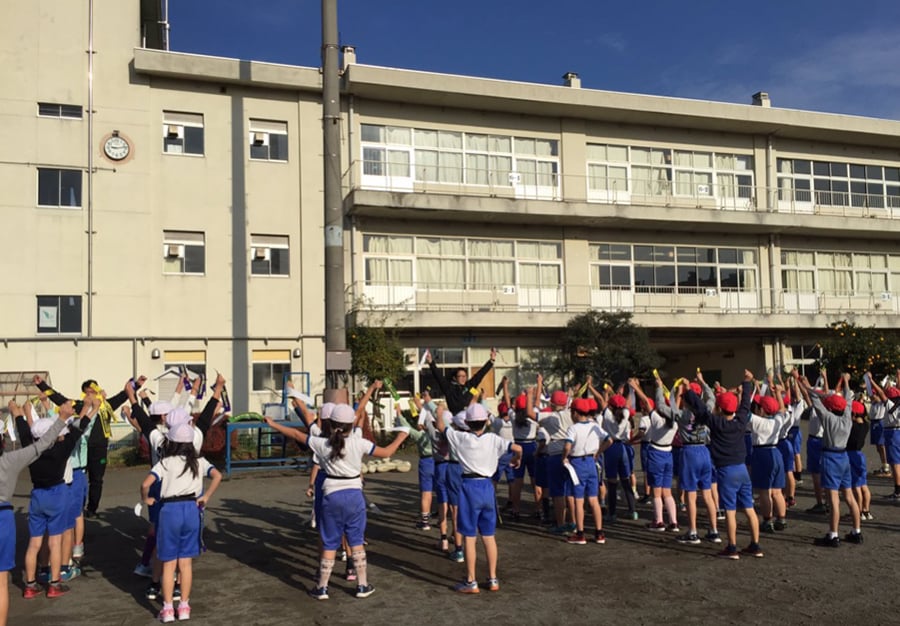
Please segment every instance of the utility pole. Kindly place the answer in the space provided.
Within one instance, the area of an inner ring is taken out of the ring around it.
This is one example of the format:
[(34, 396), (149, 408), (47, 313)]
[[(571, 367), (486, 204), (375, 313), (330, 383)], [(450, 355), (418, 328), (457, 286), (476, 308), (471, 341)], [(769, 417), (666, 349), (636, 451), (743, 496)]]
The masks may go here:
[(337, 12), (337, 0), (322, 0), (322, 57), (323, 79), (322, 100), (323, 108), (324, 210), (325, 310), (326, 386), (324, 393), (325, 401), (348, 402), (349, 398), (345, 390), (339, 388), (339, 384), (351, 367), (350, 356), (346, 349), (346, 315), (344, 293), (344, 217), (341, 186), (341, 121), (339, 52)]

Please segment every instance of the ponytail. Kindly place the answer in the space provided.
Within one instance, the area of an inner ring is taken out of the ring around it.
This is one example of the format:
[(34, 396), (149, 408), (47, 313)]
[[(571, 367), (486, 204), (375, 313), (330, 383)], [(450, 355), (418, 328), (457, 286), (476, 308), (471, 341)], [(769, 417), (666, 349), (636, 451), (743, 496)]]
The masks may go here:
[(344, 455), (345, 438), (352, 428), (352, 424), (338, 423), (329, 420), (331, 423), (331, 431), (328, 437), (328, 441), (331, 447), (330, 460), (342, 459)]

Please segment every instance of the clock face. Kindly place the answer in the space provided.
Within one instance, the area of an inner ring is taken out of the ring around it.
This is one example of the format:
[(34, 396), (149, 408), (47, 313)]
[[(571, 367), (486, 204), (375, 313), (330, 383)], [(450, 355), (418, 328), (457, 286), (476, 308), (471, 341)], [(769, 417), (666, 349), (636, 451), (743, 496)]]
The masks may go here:
[(126, 158), (130, 152), (130, 145), (124, 138), (117, 136), (110, 136), (104, 143), (103, 149), (106, 156), (111, 159), (118, 161)]

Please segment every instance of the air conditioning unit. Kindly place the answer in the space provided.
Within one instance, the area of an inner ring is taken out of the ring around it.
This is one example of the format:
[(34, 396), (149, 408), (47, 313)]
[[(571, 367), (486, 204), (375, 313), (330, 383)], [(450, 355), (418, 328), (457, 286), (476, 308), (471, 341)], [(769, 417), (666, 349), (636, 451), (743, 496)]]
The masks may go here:
[(516, 287), (512, 285), (505, 285), (502, 289), (502, 293), (505, 295), (515, 295), (516, 293)]
[(708, 288), (706, 289), (705, 290), (705, 296), (710, 297), (714, 297), (718, 295), (718, 293), (717, 289), (713, 288)]
[(890, 292), (883, 292), (879, 295), (881, 295), (881, 300), (884, 301), (890, 301), (892, 298), (892, 293)]
[(254, 132), (252, 135), (252, 141), (253, 145), (258, 146), (269, 146), (269, 137), (268, 133), (260, 132)]
[(174, 139), (175, 138), (184, 138), (184, 127), (179, 125), (167, 125), (167, 137)]
[(184, 245), (176, 244), (168, 244), (166, 247), (166, 257), (171, 258), (184, 258)]
[(271, 259), (271, 252), (270, 248), (258, 247), (260, 248), (254, 248), (253, 252), (253, 256), (255, 260), (260, 261), (267, 261)]

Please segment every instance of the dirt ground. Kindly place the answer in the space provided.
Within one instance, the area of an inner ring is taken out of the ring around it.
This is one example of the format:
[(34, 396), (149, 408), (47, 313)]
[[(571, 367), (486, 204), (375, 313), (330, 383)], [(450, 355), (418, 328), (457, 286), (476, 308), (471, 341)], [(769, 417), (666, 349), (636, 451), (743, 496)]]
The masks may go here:
[[(317, 564), (316, 533), (304, 523), (312, 507), (303, 494), (309, 476), (302, 470), (241, 473), (224, 482), (210, 504), (205, 534), (208, 551), (194, 563), (193, 621), (210, 624), (344, 624), (487, 623), (547, 624), (615, 622), (619, 624), (682, 623), (875, 624), (900, 623), (894, 598), (897, 572), (900, 507), (881, 497), (891, 491), (889, 479), (871, 479), (875, 520), (864, 523), (865, 544), (830, 549), (813, 546), (812, 540), (827, 530), (825, 517), (803, 512), (814, 503), (809, 476), (798, 490), (798, 506), (790, 510), (788, 530), (761, 538), (765, 558), (730, 561), (714, 558), (718, 548), (712, 544), (681, 546), (670, 533), (652, 533), (644, 529), (650, 509), (642, 506), (640, 522), (622, 521), (607, 527), (607, 545), (572, 546), (547, 533), (531, 518), (499, 528), (501, 592), (460, 597), (450, 589), (463, 576), (464, 565), (451, 562), (436, 551), (437, 529), (425, 532), (414, 529), (417, 507), (416, 472), (368, 475), (366, 492), (382, 513), (369, 515), (368, 540), (369, 577), (378, 591), (368, 599), (356, 599), (339, 563), (330, 586), (331, 600), (322, 602), (307, 596)], [(61, 599), (21, 599), (21, 574), (12, 572), (10, 624), (68, 625), (97, 623), (108, 624), (152, 624), (159, 606), (144, 599), (145, 579), (134, 576), (146, 523), (132, 513), (144, 468), (113, 468), (107, 474), (100, 518), (88, 520), (84, 576), (71, 582), (72, 591)], [(21, 550), (26, 536), (25, 513), (30, 485), (23, 472), (15, 497)], [(747, 532), (739, 529), (739, 544), (747, 544)], [(487, 577), (482, 565), (478, 579)]]

